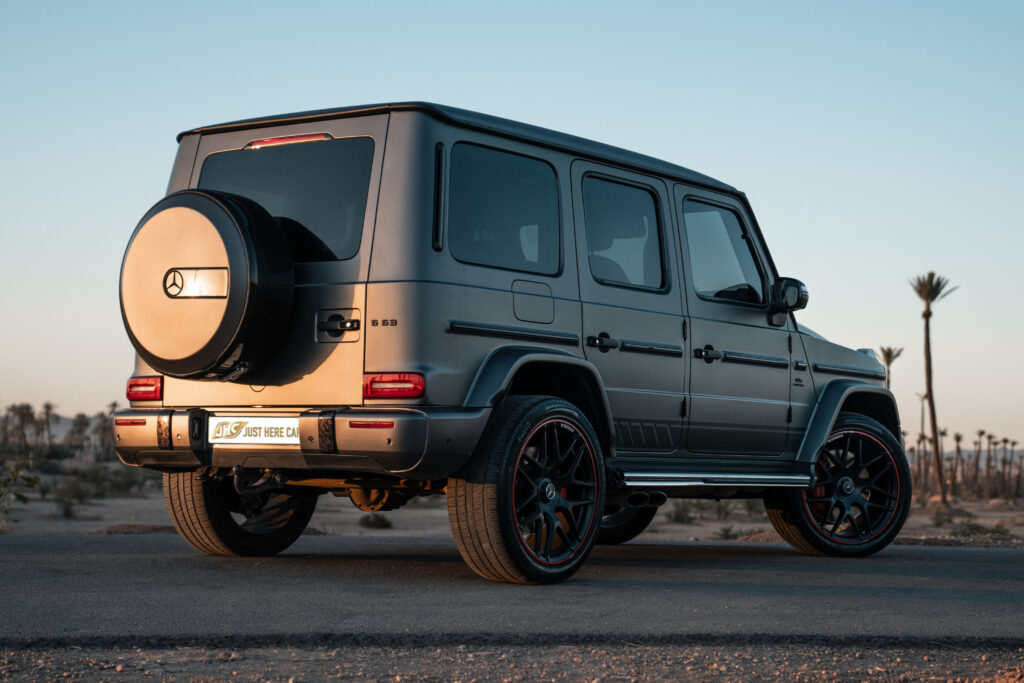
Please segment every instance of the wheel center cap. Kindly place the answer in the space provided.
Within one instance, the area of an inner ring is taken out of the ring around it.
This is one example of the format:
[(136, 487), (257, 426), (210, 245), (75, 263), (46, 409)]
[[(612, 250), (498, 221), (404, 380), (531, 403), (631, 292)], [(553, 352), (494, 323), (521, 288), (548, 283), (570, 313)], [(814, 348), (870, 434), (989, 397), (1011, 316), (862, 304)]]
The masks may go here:
[(545, 483), (542, 488), (543, 494), (548, 502), (554, 500), (557, 494), (556, 488), (551, 481)]
[(853, 481), (850, 477), (843, 477), (838, 483), (838, 488), (840, 492), (844, 495), (850, 495), (855, 489), (855, 485)]

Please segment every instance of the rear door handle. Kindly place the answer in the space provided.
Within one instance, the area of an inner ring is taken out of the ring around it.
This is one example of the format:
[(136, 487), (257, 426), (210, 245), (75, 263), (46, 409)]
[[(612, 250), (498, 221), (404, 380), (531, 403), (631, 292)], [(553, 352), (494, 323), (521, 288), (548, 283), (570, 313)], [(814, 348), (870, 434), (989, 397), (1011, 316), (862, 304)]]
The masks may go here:
[(716, 351), (711, 345), (707, 345), (703, 348), (694, 349), (694, 358), (702, 359), (709, 363), (722, 359), (724, 355), (722, 351)]

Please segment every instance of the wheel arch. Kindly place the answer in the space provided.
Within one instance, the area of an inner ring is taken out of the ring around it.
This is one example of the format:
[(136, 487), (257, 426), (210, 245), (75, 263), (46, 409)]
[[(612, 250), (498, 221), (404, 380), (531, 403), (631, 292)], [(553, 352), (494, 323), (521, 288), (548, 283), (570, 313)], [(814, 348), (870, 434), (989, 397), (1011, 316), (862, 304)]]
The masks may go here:
[(463, 404), (466, 408), (497, 407), (509, 394), (526, 394), (555, 396), (570, 402), (582, 409), (592, 423), (607, 457), (611, 455), (614, 444), (613, 420), (602, 380), (596, 368), (587, 361), (562, 350), (521, 346), (503, 346), (492, 351), (481, 365)]
[(847, 412), (861, 414), (876, 420), (888, 429), (902, 446), (903, 442), (896, 402), (891, 392), (883, 387), (855, 380), (837, 379), (827, 383), (823, 389), (813, 412), (797, 456), (797, 463), (815, 463), (821, 446), (826, 441), (840, 413)]

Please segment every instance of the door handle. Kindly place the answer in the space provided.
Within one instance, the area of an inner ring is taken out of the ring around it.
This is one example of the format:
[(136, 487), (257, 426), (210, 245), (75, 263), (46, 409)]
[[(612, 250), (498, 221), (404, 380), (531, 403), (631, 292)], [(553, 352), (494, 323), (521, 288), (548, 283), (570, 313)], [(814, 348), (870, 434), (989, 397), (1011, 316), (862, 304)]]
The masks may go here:
[(709, 364), (716, 360), (722, 359), (724, 355), (722, 351), (716, 351), (711, 345), (707, 345), (703, 348), (694, 349), (694, 357), (696, 358), (705, 360)]
[(596, 348), (602, 351), (606, 351), (610, 349), (618, 348), (620, 345), (620, 340), (612, 338), (606, 333), (602, 332), (599, 336), (588, 336), (586, 341), (588, 346)]

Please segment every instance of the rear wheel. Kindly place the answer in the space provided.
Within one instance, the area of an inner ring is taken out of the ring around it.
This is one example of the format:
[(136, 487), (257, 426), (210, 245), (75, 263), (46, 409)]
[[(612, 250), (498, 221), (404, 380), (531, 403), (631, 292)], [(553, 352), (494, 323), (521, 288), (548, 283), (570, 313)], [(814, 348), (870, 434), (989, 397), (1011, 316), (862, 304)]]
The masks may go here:
[(818, 455), (815, 486), (807, 489), (776, 491), (765, 498), (765, 506), (772, 524), (784, 539), (798, 549), (811, 554), (842, 556), (866, 556), (879, 551), (895, 538), (907, 518), (911, 497), (910, 473), (905, 454), (897, 439), (880, 423), (863, 415), (844, 413), (839, 416), (833, 429)]
[(634, 538), (642, 533), (656, 517), (658, 508), (654, 507), (628, 508), (623, 507), (612, 510), (607, 510), (602, 520), (596, 543), (603, 545), (614, 545), (624, 543)]
[(279, 492), (268, 492), (242, 496), (235, 490), (232, 478), (200, 480), (190, 471), (163, 474), (164, 497), (168, 511), (179, 534), (192, 546), (211, 555), (242, 556), (267, 556), (279, 553), (295, 542), (305, 529), (316, 507), (316, 497), (300, 497)]
[(449, 521), (461, 556), (476, 573), (490, 580), (519, 583), (552, 583), (565, 580), (579, 569), (594, 546), (604, 502), (604, 469), (601, 449), (595, 432), (585, 414), (567, 401), (550, 397), (510, 397), (498, 411), (470, 464), (448, 483)]

